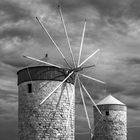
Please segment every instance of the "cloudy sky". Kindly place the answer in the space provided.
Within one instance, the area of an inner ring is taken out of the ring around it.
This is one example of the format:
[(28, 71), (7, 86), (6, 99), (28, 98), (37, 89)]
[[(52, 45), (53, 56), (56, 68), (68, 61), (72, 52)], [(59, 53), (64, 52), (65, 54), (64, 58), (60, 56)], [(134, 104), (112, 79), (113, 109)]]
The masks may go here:
[[(95, 101), (97, 102), (109, 94), (111, 94), (123, 102), (128, 106), (128, 140), (134, 140), (133, 136), (138, 140), (140, 136), (139, 132), (140, 128), (140, 54), (140, 0), (64, 0), (60, 1), (56, 0), (0, 0), (0, 127), (0, 139), (5, 140), (16, 140), (17, 138), (18, 99), (17, 80), (16, 72), (23, 67), (33, 62), (23, 58), (22, 55), (27, 55), (41, 59), (48, 52), (50, 62), (64, 64), (63, 60), (48, 37), (44, 33), (35, 18), (36, 16), (40, 18), (59, 46), (70, 63), (72, 62), (69, 53), (69, 51), (61, 21), (58, 11), (57, 4), (61, 4), (64, 17), (67, 27), (71, 43), (75, 58), (77, 60), (78, 56), (82, 32), (85, 17), (87, 19), (87, 23), (81, 61), (88, 57), (94, 51), (99, 48), (101, 51), (92, 58), (87, 64), (96, 64), (96, 67), (89, 70), (85, 71), (86, 74), (105, 81), (108, 84), (104, 85), (88, 80), (84, 81), (84, 83)], [(80, 97), (77, 89), (76, 110), (76, 133), (77, 131), (76, 140), (86, 137), (90, 135), (78, 134), (82, 132), (87, 132), (88, 128)], [(92, 105), (88, 98), (85, 99), (88, 106), (88, 110), (91, 122), (93, 122)]]

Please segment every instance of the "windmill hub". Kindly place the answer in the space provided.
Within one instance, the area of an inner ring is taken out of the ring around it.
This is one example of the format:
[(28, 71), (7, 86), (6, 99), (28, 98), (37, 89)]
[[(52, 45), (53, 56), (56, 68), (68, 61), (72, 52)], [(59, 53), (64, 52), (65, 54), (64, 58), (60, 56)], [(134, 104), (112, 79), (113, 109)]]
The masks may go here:
[(76, 68), (70, 69), (66, 71), (66, 74), (68, 74), (72, 72), (76, 73), (83, 70), (83, 68), (82, 67), (78, 67)]
[(78, 67), (73, 69), (72, 70), (72, 71), (77, 72), (82, 71), (84, 69), (82, 67)]

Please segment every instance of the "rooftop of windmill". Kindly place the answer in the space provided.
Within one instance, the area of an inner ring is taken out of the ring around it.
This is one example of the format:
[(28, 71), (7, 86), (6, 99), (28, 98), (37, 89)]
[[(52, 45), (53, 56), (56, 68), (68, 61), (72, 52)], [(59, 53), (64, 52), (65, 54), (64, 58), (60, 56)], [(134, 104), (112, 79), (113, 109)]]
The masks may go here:
[(114, 104), (117, 105), (126, 105), (114, 97), (110, 94), (111, 95), (109, 95), (99, 102), (98, 101), (97, 105), (108, 105), (106, 104), (110, 105), (108, 104), (112, 105)]

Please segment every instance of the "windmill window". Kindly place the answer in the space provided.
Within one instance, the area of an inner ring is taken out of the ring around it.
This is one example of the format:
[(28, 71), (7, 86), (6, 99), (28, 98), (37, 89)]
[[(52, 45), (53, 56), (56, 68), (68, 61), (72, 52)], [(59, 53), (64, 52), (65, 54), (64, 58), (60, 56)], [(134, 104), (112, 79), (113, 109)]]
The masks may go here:
[(32, 93), (32, 84), (30, 84), (32, 83), (28, 84), (28, 93)]
[(109, 111), (106, 111), (106, 116), (109, 116)]

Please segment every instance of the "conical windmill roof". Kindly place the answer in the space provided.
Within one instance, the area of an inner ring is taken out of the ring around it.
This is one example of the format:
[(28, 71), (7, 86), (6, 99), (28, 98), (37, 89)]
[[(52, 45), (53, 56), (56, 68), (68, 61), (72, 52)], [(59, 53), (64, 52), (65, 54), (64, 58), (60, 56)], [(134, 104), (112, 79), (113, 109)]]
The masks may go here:
[(126, 105), (111, 95), (108, 95), (108, 96), (104, 98), (104, 99), (97, 103), (97, 105), (102, 105), (111, 104), (124, 105)]

